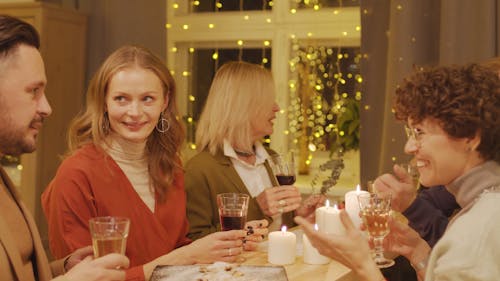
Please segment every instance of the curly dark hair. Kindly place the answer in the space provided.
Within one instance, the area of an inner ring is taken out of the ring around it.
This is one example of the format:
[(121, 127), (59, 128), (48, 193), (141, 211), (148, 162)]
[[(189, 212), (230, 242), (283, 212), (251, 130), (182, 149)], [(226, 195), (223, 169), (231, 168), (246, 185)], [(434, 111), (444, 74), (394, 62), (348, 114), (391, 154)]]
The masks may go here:
[(395, 95), (394, 108), (396, 119), (407, 122), (410, 118), (416, 125), (426, 119), (435, 120), (450, 137), (459, 138), (473, 138), (478, 132), (482, 141), (477, 149), (483, 159), (499, 161), (500, 135), (500, 81), (499, 74), (488, 67), (481, 66), (477, 64), (469, 64), (464, 66), (441, 66), (429, 69), (417, 71), (407, 78), (403, 82), (396, 90)]

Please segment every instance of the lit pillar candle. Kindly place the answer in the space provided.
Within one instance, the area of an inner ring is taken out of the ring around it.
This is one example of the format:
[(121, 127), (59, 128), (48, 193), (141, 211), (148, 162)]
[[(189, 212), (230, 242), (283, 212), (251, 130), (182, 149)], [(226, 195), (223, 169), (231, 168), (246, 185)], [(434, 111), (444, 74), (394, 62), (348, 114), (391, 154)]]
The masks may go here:
[[(303, 259), (304, 263), (309, 264), (326, 264), (330, 262), (330, 259), (320, 254), (317, 249), (313, 247), (308, 238), (304, 233), (302, 237), (303, 249)], [(318, 230), (318, 226), (319, 225), (315, 224), (315, 230)]]
[(316, 209), (316, 213), (315, 214), (316, 218), (316, 222), (318, 226), (319, 231), (331, 234), (345, 235), (345, 229), (340, 219), (339, 214), (339, 210), (336, 205), (330, 207), (329, 200), (326, 200), (325, 206)]
[(361, 221), (359, 214), (360, 209), (358, 201), (358, 195), (366, 193), (368, 193), (367, 191), (361, 190), (359, 185), (357, 185), (357, 187), (355, 191), (350, 191), (345, 194), (345, 209), (353, 223), (356, 228), (359, 228)]
[(281, 231), (277, 231), (271, 232), (268, 236), (268, 261), (273, 264), (280, 265), (294, 264), (296, 255), (296, 236), (294, 233), (288, 232), (286, 226), (283, 226)]

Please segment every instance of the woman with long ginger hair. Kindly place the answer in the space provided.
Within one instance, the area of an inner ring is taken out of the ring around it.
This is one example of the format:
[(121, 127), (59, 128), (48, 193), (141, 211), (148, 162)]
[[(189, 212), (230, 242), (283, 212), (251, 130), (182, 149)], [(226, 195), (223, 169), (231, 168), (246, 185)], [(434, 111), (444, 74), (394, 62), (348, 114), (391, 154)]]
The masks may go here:
[(87, 221), (92, 217), (105, 216), (129, 217), (131, 222), (126, 251), (132, 267), (127, 270), (127, 280), (148, 280), (156, 264), (179, 264), (210, 263), (214, 261), (234, 261), (242, 249), (243, 238), (250, 239), (243, 230), (219, 232), (193, 243), (187, 238), (188, 224), (186, 217), (186, 199), (184, 189), (184, 178), (179, 155), (179, 150), (184, 137), (184, 131), (177, 117), (175, 83), (169, 71), (159, 59), (145, 48), (126, 46), (117, 50), (107, 58), (92, 79), (87, 94), (87, 109), (72, 122), (69, 132), (69, 153), (42, 197), (44, 211), (48, 219), (50, 248), (54, 256), (61, 257), (80, 247), (92, 244)]

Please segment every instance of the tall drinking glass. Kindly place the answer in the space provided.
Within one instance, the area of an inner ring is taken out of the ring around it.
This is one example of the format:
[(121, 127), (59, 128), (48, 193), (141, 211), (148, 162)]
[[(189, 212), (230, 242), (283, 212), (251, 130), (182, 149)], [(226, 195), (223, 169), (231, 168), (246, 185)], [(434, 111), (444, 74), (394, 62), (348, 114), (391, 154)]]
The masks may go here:
[(358, 200), (360, 208), (360, 214), (364, 224), (369, 234), (373, 238), (374, 244), (374, 261), (379, 268), (384, 268), (392, 266), (395, 262), (392, 260), (384, 257), (383, 248), (383, 242), (384, 238), (389, 232), (388, 220), (390, 215), (391, 207), (391, 198), (390, 194), (363, 193), (363, 194), (358, 195)]
[(217, 195), (217, 202), (221, 228), (223, 231), (244, 229), (246, 223), (247, 213), (248, 211), (249, 195), (245, 194), (237, 193), (223, 193)]
[(289, 152), (284, 154), (276, 154), (271, 156), (270, 161), (270, 165), (280, 185), (291, 185), (295, 183), (296, 179), (295, 171), (294, 156), (293, 152)]
[(418, 189), (420, 185), (419, 181), (420, 175), (418, 169), (416, 165), (412, 163), (403, 163), (399, 165), (411, 176), (412, 181), (416, 188), (418, 191)]
[(112, 253), (118, 253), (124, 255), (125, 253), (130, 224), (130, 219), (123, 217), (117, 217), (108, 216), (104, 217), (97, 217), (89, 219), (89, 227), (92, 239), (93, 248), (95, 257), (100, 257)]

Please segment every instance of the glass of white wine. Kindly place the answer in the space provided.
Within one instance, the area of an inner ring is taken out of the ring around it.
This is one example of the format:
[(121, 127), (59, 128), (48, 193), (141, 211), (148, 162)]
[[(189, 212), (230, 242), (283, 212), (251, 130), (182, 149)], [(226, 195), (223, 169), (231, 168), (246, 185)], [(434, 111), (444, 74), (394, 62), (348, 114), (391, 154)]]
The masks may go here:
[(124, 255), (125, 253), (130, 224), (130, 219), (122, 217), (105, 216), (107, 217), (97, 217), (89, 219), (89, 227), (92, 239), (94, 254), (96, 258), (112, 253), (118, 253)]
[(383, 241), (386, 235), (389, 234), (389, 227), (388, 222), (391, 210), (391, 194), (362, 193), (358, 195), (358, 200), (360, 208), (360, 214), (364, 224), (369, 234), (373, 238), (374, 246), (374, 256), (373, 258), (376, 264), (380, 268), (386, 268), (395, 264), (394, 260), (385, 258), (383, 250)]
[(417, 166), (413, 163), (409, 162), (411, 163), (403, 163), (398, 165), (405, 170), (410, 176), (414, 185), (416, 187), (417, 191), (420, 185), (419, 181), (420, 175)]

